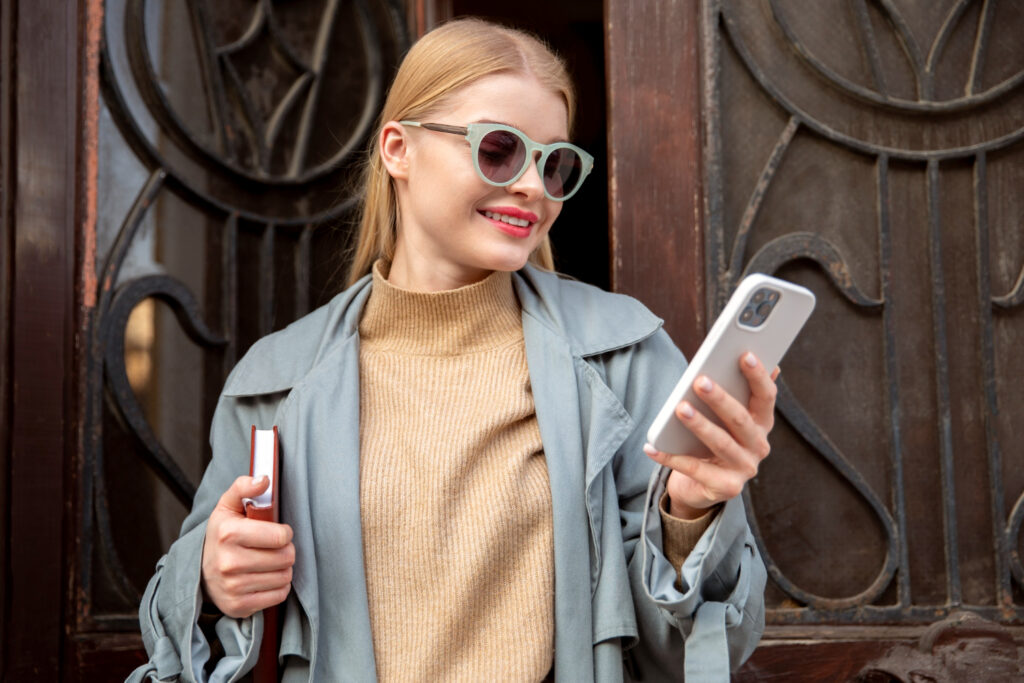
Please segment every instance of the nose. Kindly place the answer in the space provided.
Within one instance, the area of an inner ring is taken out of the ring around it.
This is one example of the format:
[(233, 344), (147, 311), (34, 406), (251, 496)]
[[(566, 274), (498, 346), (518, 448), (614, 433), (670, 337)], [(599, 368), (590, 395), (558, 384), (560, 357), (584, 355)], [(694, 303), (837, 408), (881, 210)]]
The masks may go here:
[(522, 176), (514, 182), (505, 188), (512, 193), (519, 194), (529, 200), (536, 200), (544, 197), (544, 188), (543, 181), (538, 166), (539, 151), (533, 155), (533, 156), (526, 170)]

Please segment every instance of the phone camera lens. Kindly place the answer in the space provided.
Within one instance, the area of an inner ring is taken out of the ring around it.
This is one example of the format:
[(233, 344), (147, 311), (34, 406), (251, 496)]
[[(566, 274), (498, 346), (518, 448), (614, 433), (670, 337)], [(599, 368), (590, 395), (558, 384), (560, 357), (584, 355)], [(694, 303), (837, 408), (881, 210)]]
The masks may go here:
[(768, 317), (773, 307), (771, 303), (765, 302), (760, 304), (757, 308), (757, 313), (759, 317), (763, 319)]
[(749, 307), (744, 309), (740, 317), (740, 321), (744, 323), (749, 323), (752, 319), (754, 315), (754, 311)]
[(779, 294), (777, 291), (770, 291), (768, 295), (768, 301), (772, 303), (776, 302), (778, 300)]
[(765, 298), (766, 291), (764, 289), (760, 289), (753, 295), (752, 299), (753, 303), (757, 304), (762, 302)]

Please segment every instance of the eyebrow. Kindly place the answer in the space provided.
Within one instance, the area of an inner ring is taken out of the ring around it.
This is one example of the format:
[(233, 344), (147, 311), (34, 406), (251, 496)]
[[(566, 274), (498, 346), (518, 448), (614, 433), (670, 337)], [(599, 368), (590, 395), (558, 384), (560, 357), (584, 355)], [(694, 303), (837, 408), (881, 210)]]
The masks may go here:
[(491, 123), (504, 125), (512, 127), (518, 130), (523, 130), (520, 126), (514, 123), (507, 121), (492, 119), (478, 119), (472, 123)]
[[(479, 119), (471, 123), (492, 123), (504, 125), (514, 128), (521, 132), (524, 130), (521, 126), (511, 122), (498, 120), (486, 119)], [(543, 144), (552, 144), (562, 142), (572, 142), (567, 138), (559, 138)]]

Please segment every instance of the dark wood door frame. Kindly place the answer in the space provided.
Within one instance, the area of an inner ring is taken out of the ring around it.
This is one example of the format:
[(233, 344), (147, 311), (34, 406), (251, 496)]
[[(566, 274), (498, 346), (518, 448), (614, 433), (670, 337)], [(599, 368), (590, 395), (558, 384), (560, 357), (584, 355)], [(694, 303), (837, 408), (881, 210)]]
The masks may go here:
[(701, 109), (699, 53), (699, 3), (694, 0), (675, 2), (637, 3), (626, 0), (607, 0), (605, 7), (608, 120), (610, 231), (612, 289), (637, 297), (663, 319), (667, 330), (686, 355), (694, 354), (705, 332), (703, 222), (701, 170)]
[(60, 0), (4, 1), (0, 21), (2, 80), (0, 134), (3, 144), (2, 176), (4, 241), (3, 264), (4, 359), (3, 390), (3, 475), (5, 490), (4, 602), (2, 680), (58, 680), (63, 672), (65, 633), (67, 562), (77, 434), (75, 349), (79, 332), (76, 244), (90, 198), (83, 196), (82, 111), (88, 92), (80, 86), (96, 76), (84, 73), (83, 33), (88, 19), (98, 16), (100, 0), (77, 3)]

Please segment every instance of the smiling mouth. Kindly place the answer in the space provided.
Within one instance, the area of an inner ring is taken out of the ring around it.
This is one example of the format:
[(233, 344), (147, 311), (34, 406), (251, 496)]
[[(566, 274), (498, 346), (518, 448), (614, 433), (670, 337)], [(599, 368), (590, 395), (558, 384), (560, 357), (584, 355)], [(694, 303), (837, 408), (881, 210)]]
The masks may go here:
[(485, 210), (481, 212), (485, 217), (505, 223), (512, 226), (522, 228), (530, 226), (530, 221), (510, 216), (503, 214)]

